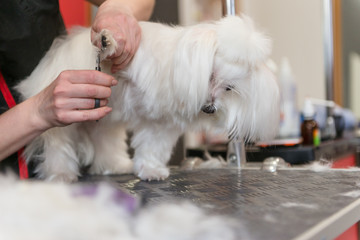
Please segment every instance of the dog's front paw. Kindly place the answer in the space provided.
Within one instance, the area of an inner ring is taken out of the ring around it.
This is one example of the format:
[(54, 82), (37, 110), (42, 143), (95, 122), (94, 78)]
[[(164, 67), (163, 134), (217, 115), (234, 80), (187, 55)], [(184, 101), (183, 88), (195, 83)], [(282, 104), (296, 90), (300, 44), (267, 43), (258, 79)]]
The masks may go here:
[(135, 164), (134, 169), (135, 173), (141, 180), (145, 180), (149, 181), (154, 180), (162, 180), (166, 179), (169, 175), (169, 170), (167, 167), (158, 165), (154, 165), (138, 164), (140, 165)]
[(45, 178), (45, 180), (52, 182), (72, 183), (77, 181), (79, 177), (73, 174), (60, 173), (58, 174), (54, 174)]
[[(95, 41), (96, 46), (100, 47), (101, 49), (101, 50), (102, 60), (114, 54), (116, 50), (117, 46), (117, 44), (112, 34), (109, 30), (105, 29), (103, 29), (94, 39)], [(96, 43), (100, 43), (98, 44), (96, 44)]]

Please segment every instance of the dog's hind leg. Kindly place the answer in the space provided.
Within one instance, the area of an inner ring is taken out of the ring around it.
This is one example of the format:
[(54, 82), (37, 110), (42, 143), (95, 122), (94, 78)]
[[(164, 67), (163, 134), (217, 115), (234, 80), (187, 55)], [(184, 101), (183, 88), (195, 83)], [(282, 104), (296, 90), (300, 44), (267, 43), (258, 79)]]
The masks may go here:
[(163, 180), (169, 176), (169, 169), (167, 168), (167, 164), (170, 158), (172, 151), (173, 147), (180, 135), (180, 131), (178, 131), (174, 128), (170, 129), (160, 126), (151, 128), (134, 130), (134, 135), (132, 140), (131, 145), (135, 150), (135, 154), (133, 159), (134, 163), (134, 172), (140, 179), (145, 180)]
[(90, 136), (94, 146), (95, 151), (94, 160), (89, 170), (89, 174), (112, 174), (133, 173), (133, 164), (127, 152), (128, 147), (126, 141), (126, 129), (120, 124), (116, 124), (108, 122), (99, 122), (88, 126), (90, 132)]
[[(41, 141), (43, 144), (43, 149), (41, 154), (36, 157), (38, 159), (38, 163), (35, 170), (37, 177), (50, 181), (71, 182), (77, 181), (79, 174), (79, 162), (77, 154), (75, 148), (75, 144), (70, 135), (69, 136), (70, 129), (60, 128), (54, 128), (49, 130), (41, 136)], [(31, 144), (27, 147), (31, 148), (33, 146)]]

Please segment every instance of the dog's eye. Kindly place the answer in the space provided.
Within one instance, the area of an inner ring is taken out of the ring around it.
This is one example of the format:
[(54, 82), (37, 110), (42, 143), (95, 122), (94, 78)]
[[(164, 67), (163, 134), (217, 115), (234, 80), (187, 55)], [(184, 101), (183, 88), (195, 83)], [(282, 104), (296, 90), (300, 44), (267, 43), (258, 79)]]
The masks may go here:
[(235, 87), (233, 85), (229, 85), (225, 88), (226, 91), (230, 91)]

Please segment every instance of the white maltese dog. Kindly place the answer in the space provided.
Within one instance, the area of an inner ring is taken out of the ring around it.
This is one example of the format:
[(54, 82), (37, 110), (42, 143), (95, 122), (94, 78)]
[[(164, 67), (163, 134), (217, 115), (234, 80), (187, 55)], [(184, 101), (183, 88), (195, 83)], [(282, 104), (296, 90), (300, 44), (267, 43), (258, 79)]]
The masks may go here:
[[(244, 138), (251, 140), (271, 138), (276, 134), (279, 118), (279, 96), (278, 87), (274, 75), (265, 65), (270, 51), (270, 40), (255, 30), (251, 20), (245, 17), (228, 16), (217, 22), (200, 24), (188, 27), (173, 27), (157, 23), (141, 22), (142, 38), (139, 48), (129, 66), (113, 75), (119, 82), (113, 89), (109, 104), (113, 109), (109, 115), (97, 122), (78, 123), (48, 130), (28, 145), (25, 152), (27, 161), (34, 160), (38, 162), (36, 170), (38, 177), (50, 180), (76, 181), (81, 171), (81, 167), (87, 166), (90, 174), (113, 174), (134, 172), (142, 180), (165, 179), (170, 174), (167, 166), (173, 147), (180, 135), (188, 130), (205, 129), (217, 129), (228, 133), (230, 138)], [(97, 54), (99, 50), (90, 43), (90, 29), (81, 29), (67, 37), (57, 40), (30, 76), (16, 87), (25, 99), (36, 94), (48, 85), (62, 70), (77, 69), (95, 69)], [(109, 31), (103, 30), (99, 37), (104, 37), (110, 43), (101, 54), (101, 60), (115, 52), (116, 44)], [(135, 151), (133, 160), (128, 157), (126, 140), (126, 130), (132, 130), (131, 146)], [(105, 60), (101, 62), (103, 71), (110, 74), (110, 62)]]

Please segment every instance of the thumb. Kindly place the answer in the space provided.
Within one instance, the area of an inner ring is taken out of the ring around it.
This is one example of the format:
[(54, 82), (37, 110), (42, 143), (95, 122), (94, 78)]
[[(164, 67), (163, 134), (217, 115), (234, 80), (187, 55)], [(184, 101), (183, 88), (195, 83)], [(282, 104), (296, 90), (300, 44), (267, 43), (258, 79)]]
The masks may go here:
[(101, 49), (101, 34), (100, 34), (96, 32), (95, 31), (92, 27), (91, 29), (91, 40), (92, 44), (100, 49)]

